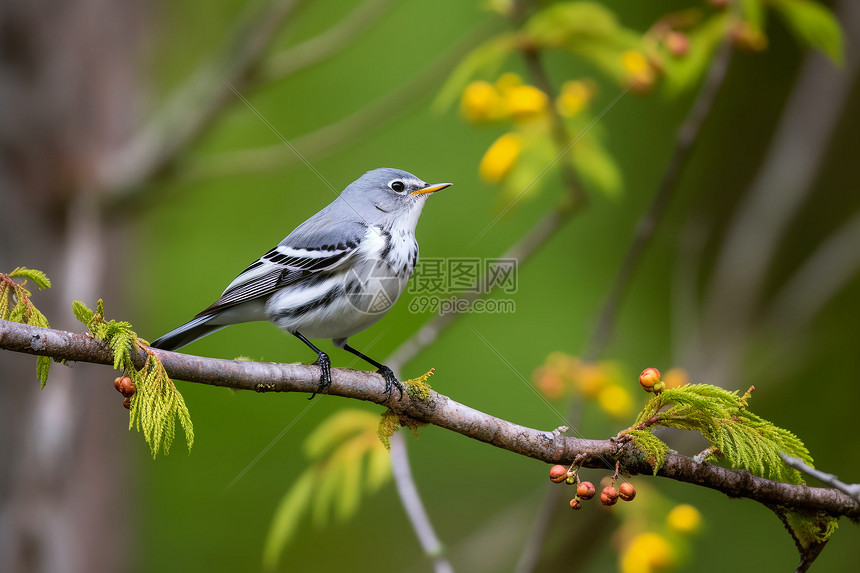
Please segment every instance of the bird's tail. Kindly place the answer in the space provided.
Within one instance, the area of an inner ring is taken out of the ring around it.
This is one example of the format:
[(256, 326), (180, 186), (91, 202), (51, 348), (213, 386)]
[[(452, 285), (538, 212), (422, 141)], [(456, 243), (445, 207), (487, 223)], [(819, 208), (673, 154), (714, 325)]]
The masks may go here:
[(191, 343), (199, 339), (227, 326), (223, 324), (210, 324), (210, 321), (218, 315), (215, 313), (196, 317), (192, 320), (160, 337), (151, 343), (151, 347), (166, 350), (175, 350)]

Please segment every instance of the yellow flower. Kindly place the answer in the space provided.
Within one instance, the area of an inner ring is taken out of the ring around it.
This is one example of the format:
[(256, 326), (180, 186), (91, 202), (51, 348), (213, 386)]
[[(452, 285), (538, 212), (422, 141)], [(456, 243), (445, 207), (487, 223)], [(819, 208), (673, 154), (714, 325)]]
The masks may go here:
[(666, 389), (677, 388), (689, 383), (689, 377), (685, 369), (679, 368), (673, 368), (664, 373), (663, 380)]
[(496, 87), (501, 94), (505, 94), (511, 89), (523, 84), (522, 78), (518, 74), (511, 72), (506, 72), (497, 79), (495, 83)]
[(634, 538), (621, 556), (620, 568), (622, 573), (650, 573), (665, 570), (675, 562), (675, 554), (669, 542), (662, 536), (655, 533), (641, 533)]
[(486, 181), (492, 183), (496, 183), (502, 180), (508, 173), (520, 155), (522, 150), (522, 144), (520, 136), (513, 133), (509, 133), (502, 136), (493, 143), (482, 158), (479, 167), (479, 175)]
[(543, 91), (533, 86), (525, 85), (520, 85), (508, 89), (504, 92), (506, 108), (509, 114), (520, 119), (533, 117), (543, 112), (547, 108), (548, 97)]
[(505, 117), (504, 101), (494, 85), (484, 81), (476, 81), (469, 84), (464, 91), (461, 98), (461, 112), (468, 121), (475, 123), (492, 121)]
[(641, 52), (634, 50), (626, 50), (621, 57), (621, 63), (631, 87), (636, 91), (640, 93), (644, 93), (650, 90), (654, 83), (655, 79), (654, 71), (647, 59)]
[(669, 513), (667, 517), (667, 524), (673, 530), (685, 534), (691, 534), (695, 533), (700, 529), (702, 520), (700, 512), (694, 506), (687, 504), (680, 504), (673, 508)]
[(629, 415), (632, 411), (632, 400), (627, 390), (616, 384), (609, 384), (602, 389), (597, 396), (598, 403), (603, 410), (611, 416), (618, 418), (623, 418)]
[(562, 85), (561, 92), (557, 99), (556, 106), (560, 114), (565, 117), (572, 117), (580, 113), (586, 106), (593, 95), (591, 87), (585, 81), (576, 81), (572, 80), (566, 82)]
[(556, 351), (549, 354), (545, 361), (545, 365), (549, 368), (555, 371), (565, 379), (574, 381), (580, 365), (580, 359), (560, 351)]
[(583, 363), (580, 367), (577, 373), (576, 381), (581, 393), (586, 396), (596, 397), (599, 393), (610, 381), (604, 369), (598, 365), (593, 363)]

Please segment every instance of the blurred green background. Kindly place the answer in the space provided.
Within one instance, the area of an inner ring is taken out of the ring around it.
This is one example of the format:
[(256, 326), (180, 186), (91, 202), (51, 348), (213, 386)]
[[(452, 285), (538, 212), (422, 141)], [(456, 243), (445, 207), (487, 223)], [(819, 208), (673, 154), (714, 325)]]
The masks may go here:
[[(692, 380), (743, 390), (754, 383), (752, 410), (803, 438), (819, 467), (852, 482), (860, 479), (854, 432), (860, 395), (856, 382), (860, 286), (856, 273), (808, 324), (799, 329), (758, 334), (731, 380), (705, 379), (685, 350), (689, 340), (679, 302), (679, 268), (694, 261), (693, 297), (704, 297), (720, 246), (764, 159), (806, 53), (775, 18), (767, 27), (769, 45), (765, 52), (738, 51), (675, 198), (629, 288), (604, 358), (622, 362), (638, 406), (647, 398), (636, 390), (636, 374), (644, 367), (687, 367)], [(563, 422), (524, 382), (552, 350), (581, 355), (640, 217), (650, 203), (673, 149), (675, 134), (695, 94), (670, 100), (658, 92), (647, 96), (625, 95), (602, 118), (607, 144), (626, 181), (619, 198), (589, 192), (589, 204), (519, 269), (516, 313), (465, 315), (402, 370), (405, 379), (435, 368), (432, 388), (472, 407), (519, 424), (550, 430)], [(347, 407), (381, 413), (381, 407), (322, 396), (309, 403), (304, 395), (256, 395), (179, 382), (195, 426), (196, 442), (189, 456), (179, 438), (170, 455), (152, 461), (142, 438), (133, 431), (123, 438), (132, 477), (123, 515), (132, 525), (126, 565), (130, 571), (253, 571), (261, 568), (262, 548), (276, 504), (307, 463), (301, 443), (329, 415)], [(129, 320), (143, 338), (154, 339), (210, 304), (237, 273), (335, 196), (306, 165), (285, 154), (285, 166), (256, 173), (210, 176), (221, 153), (283, 144), (256, 114), (236, 98), (199, 142), (122, 214), (133, 238), (124, 248), (118, 299), (105, 301), (110, 316)], [(477, 163), (505, 126), (470, 126), (454, 109), (436, 114), (430, 105), (445, 77), (442, 73), (406, 111), (391, 108), (391, 119), (322, 154), (308, 153), (308, 161), (338, 190), (371, 168), (402, 167), (427, 181), (452, 181), (454, 186), (429, 200), (417, 231), (423, 257), (497, 257), (529, 230), (564, 193), (557, 170), (547, 172), (541, 193), (527, 196), (475, 241), (499, 213), (498, 191), (478, 178)], [(378, 22), (334, 58), (246, 95), (258, 112), (289, 141), (354, 113), (410, 81), (475, 30), (504, 30), (509, 24), (476, 1), (394, 2)], [(512, 571), (548, 486), (547, 466), (434, 427), (424, 427), (418, 439), (405, 435), (418, 488), (455, 568), (462, 571)], [(704, 530), (690, 541), (688, 558), (677, 571), (787, 571), (798, 564), (793, 542), (776, 517), (762, 506), (689, 485), (643, 476), (634, 478), (644, 508), (660, 496), (701, 509)], [(279, 563), (281, 571), (430, 571), (390, 481), (377, 493), (365, 497), (356, 516), (318, 529), (306, 518)], [(834, 230), (857, 215), (860, 199), (856, 170), (858, 106), (847, 103), (809, 194), (768, 265), (764, 302)], [(220, 49), (246, 3), (194, 1), (150, 6), (144, 74), (153, 106), (182, 84), (198, 65)], [(597, 506), (573, 514), (562, 507), (550, 530), (538, 570), (616, 571), (615, 522), (593, 531)], [(205, 356), (291, 362), (312, 360), (305, 345), (267, 323), (237, 325), (194, 343), (182, 351)], [(408, 293), (383, 320), (350, 341), (377, 359), (388, 355), (432, 316), (408, 311)], [(359, 2), (312, 2), (291, 18), (274, 49), (282, 49), (325, 31)], [(850, 571), (860, 559), (856, 526), (844, 520), (812, 571)], [(664, 14), (698, 3), (662, 0), (653, 2), (605, 2), (626, 26), (643, 32)], [(606, 438), (627, 426), (588, 403), (576, 431), (588, 438)], [(600, 76), (573, 56), (555, 53), (545, 58), (554, 85), (582, 75)], [(603, 109), (621, 89), (601, 79), (593, 110)], [(322, 341), (335, 366), (348, 366), (353, 358)], [(523, 72), (523, 65), (514, 54), (503, 69)], [(608, 472), (586, 472), (595, 482)]]

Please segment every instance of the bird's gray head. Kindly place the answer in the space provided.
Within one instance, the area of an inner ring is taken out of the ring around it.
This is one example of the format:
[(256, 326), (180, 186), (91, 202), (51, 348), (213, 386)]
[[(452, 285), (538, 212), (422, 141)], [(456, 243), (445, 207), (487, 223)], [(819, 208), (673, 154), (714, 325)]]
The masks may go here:
[(344, 202), (367, 222), (372, 224), (377, 222), (388, 223), (402, 218), (407, 225), (411, 223), (413, 229), (428, 196), (451, 185), (450, 183), (428, 184), (412, 174), (402, 170), (390, 168), (378, 168), (367, 172), (345, 188), (339, 199)]

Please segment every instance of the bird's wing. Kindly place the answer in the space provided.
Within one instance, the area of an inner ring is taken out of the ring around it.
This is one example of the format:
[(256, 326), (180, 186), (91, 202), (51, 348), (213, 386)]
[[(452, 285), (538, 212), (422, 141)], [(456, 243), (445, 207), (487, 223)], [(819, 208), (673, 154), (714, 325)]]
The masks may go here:
[(316, 221), (312, 218), (305, 222), (279, 244), (250, 265), (230, 283), (216, 302), (197, 315), (202, 316), (244, 303), (270, 294), (283, 287), (300, 282), (310, 276), (323, 271), (332, 271), (354, 256), (367, 230), (365, 224), (353, 222), (335, 222), (328, 220)]

